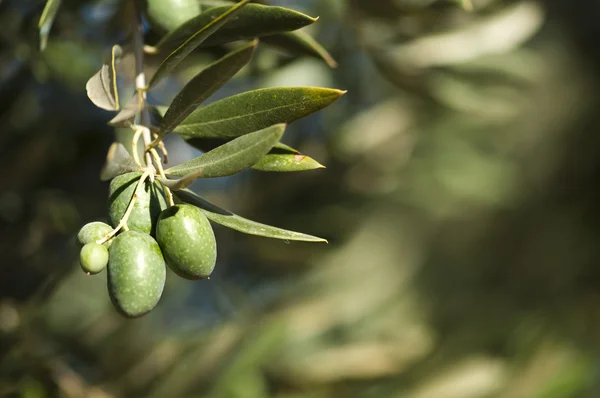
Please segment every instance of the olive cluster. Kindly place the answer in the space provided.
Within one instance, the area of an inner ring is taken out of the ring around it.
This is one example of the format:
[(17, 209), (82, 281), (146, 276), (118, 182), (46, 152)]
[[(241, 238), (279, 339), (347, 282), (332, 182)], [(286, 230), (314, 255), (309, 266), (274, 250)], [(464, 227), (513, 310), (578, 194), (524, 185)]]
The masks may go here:
[[(206, 217), (197, 207), (187, 204), (177, 204), (168, 206), (162, 186), (156, 182), (144, 180), (142, 189), (137, 189), (142, 173), (132, 172), (115, 177), (111, 182), (109, 190), (109, 216), (112, 226), (101, 222), (92, 222), (85, 225), (78, 233), (78, 240), (81, 245), (80, 262), (82, 269), (89, 274), (96, 274), (107, 268), (108, 291), (112, 302), (118, 311), (128, 317), (138, 317), (152, 310), (159, 301), (165, 284), (166, 274), (166, 265), (178, 275), (184, 278), (194, 280), (206, 278), (212, 273), (216, 262), (216, 240), (210, 223)], [(125, 216), (127, 228), (116, 231)], [(127, 214), (130, 204), (134, 204)]]

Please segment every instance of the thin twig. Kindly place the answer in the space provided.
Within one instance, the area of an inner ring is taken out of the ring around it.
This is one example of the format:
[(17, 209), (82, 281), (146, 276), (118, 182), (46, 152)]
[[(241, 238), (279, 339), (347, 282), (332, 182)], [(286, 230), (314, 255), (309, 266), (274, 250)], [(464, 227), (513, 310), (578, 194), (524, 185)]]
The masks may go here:
[[(142, 11), (140, 0), (133, 0), (134, 5), (133, 9), (135, 22), (133, 33), (133, 43), (135, 58), (136, 79), (135, 79), (138, 98), (138, 105), (137, 124), (142, 125), (148, 125), (147, 121), (148, 117), (145, 107), (146, 101), (146, 80), (143, 66), (144, 58), (144, 32), (143, 30)], [(144, 130), (142, 134), (145, 148), (152, 142), (151, 135), (149, 130)], [(145, 157), (146, 165), (149, 166), (152, 162), (150, 154), (146, 152)]]

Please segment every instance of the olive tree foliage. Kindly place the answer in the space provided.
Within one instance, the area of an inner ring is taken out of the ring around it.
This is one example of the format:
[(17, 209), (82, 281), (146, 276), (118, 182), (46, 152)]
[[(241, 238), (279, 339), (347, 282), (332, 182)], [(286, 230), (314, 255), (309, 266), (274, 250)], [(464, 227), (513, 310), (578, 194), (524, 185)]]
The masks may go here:
[[(288, 124), (325, 108), (343, 95), (342, 90), (314, 87), (276, 87), (254, 90), (227, 97), (205, 106), (204, 102), (252, 61), (255, 49), (262, 43), (320, 59), (332, 67), (336, 63), (325, 49), (308, 36), (295, 30), (315, 23), (317, 19), (288, 8), (250, 3), (246, 0), (236, 2), (216, 1), (200, 3), (195, 0), (183, 1), (128, 1), (123, 8), (124, 18), (132, 26), (128, 40), (113, 45), (106, 62), (88, 81), (86, 87), (88, 97), (96, 106), (114, 114), (108, 125), (130, 129), (130, 140), (115, 142), (109, 149), (100, 179), (110, 181), (109, 210), (110, 226), (96, 222), (86, 225), (80, 233), (89, 237), (81, 240), (81, 267), (89, 274), (99, 273), (107, 264), (109, 294), (117, 309), (125, 315), (135, 317), (145, 314), (158, 303), (165, 283), (165, 262), (178, 275), (192, 279), (209, 278), (216, 261), (216, 243), (209, 221), (249, 234), (290, 241), (327, 242), (321, 238), (266, 225), (243, 218), (209, 202), (187, 188), (198, 179), (230, 176), (248, 169), (275, 172), (296, 172), (324, 168), (321, 164), (280, 141)], [(199, 69), (168, 104), (149, 103), (152, 92), (177, 72), (182, 64), (194, 67), (189, 57), (205, 48), (222, 47), (224, 55)], [(168, 165), (168, 150), (163, 141), (170, 134), (178, 134), (191, 145), (203, 151), (201, 156), (177, 165)], [(39, 22), (41, 50), (46, 47), (51, 26), (60, 8), (61, 0), (48, 0)], [(165, 34), (155, 43), (149, 46), (145, 40), (145, 20)]]

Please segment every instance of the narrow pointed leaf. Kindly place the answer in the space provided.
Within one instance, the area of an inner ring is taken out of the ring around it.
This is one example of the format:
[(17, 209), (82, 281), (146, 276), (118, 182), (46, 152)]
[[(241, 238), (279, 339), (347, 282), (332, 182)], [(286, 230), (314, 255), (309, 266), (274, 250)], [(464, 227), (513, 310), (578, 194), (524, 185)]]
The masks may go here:
[(201, 104), (224, 84), (228, 81), (244, 66), (250, 61), (254, 50), (257, 44), (257, 40), (237, 50), (230, 53), (208, 66), (192, 79), (185, 86), (174, 99), (164, 115), (161, 125), (161, 132), (158, 139), (162, 139), (187, 117)]
[[(239, 40), (247, 40), (283, 32), (292, 31), (314, 23), (317, 19), (291, 9), (277, 6), (266, 6), (258, 4), (249, 4), (216, 32), (203, 42), (203, 46), (217, 45)], [(192, 34), (228, 9), (228, 6), (211, 8), (195, 17), (167, 35), (157, 43), (158, 51), (167, 51), (178, 46)]]
[(49, 34), (55, 18), (59, 9), (61, 4), (61, 0), (47, 0), (43, 11), (38, 24), (39, 31), (40, 37), (40, 50), (44, 50), (46, 47)]
[(323, 60), (326, 64), (332, 68), (337, 67), (337, 63), (325, 48), (309, 35), (301, 31), (294, 32), (287, 32), (263, 37), (262, 40), (267, 44), (280, 48), (289, 53), (309, 56)]
[(117, 86), (117, 82), (116, 65), (121, 57), (123, 56), (123, 52), (120, 46), (116, 45), (112, 48), (110, 61), (105, 63), (97, 73), (89, 79), (86, 85), (87, 94), (90, 100), (97, 106), (103, 109), (112, 111), (119, 110), (119, 98)]
[(107, 155), (106, 162), (101, 172), (100, 177), (101, 181), (108, 181), (122, 174), (135, 171), (141, 171), (142, 169), (133, 159), (123, 145), (115, 142), (110, 147)]
[[(186, 30), (186, 40), (172, 52), (167, 57), (161, 64), (156, 72), (152, 77), (149, 83), (149, 87), (153, 86), (164, 77), (168, 74), (186, 57), (197, 47), (210, 36), (225, 24), (232, 18), (247, 4), (249, 0), (242, 0), (236, 4), (223, 10), (220, 14), (215, 15), (213, 19), (207, 21), (202, 25), (197, 25), (195, 32), (189, 32)], [(180, 27), (184, 29), (189, 22)], [(179, 31), (179, 27), (176, 31)]]
[(307, 116), (324, 108), (342, 96), (345, 92), (340, 90), (312, 87), (275, 87), (250, 91), (223, 99), (196, 110), (177, 127), (174, 131), (186, 139), (193, 138), (216, 138), (225, 139), (239, 136), (279, 123), (284, 123), (288, 124)]
[(328, 242), (325, 239), (301, 233), (283, 229), (271, 226), (246, 219), (221, 208), (207, 201), (188, 189), (175, 192), (175, 195), (181, 200), (187, 203), (197, 206), (206, 216), (210, 220), (221, 225), (247, 234), (283, 240), (287, 240), (313, 242)]
[(274, 148), (283, 152), (286, 152), (294, 154), (298, 154), (299, 152), (298, 150), (283, 143), (279, 142), (274, 147)]
[(165, 170), (166, 174), (172, 176), (179, 176), (187, 179), (206, 178), (228, 176), (239, 172), (251, 167), (270, 151), (283, 135), (285, 128), (285, 124), (279, 124), (237, 138), (208, 152), (197, 158)]
[[(194, 138), (186, 141), (187, 143), (203, 152), (207, 152), (231, 140), (213, 139), (206, 139)], [(300, 152), (298, 150), (280, 142), (277, 142), (273, 147), (270, 153), (288, 154), (297, 154)]]
[(313, 159), (307, 156), (299, 154), (268, 154), (255, 164), (252, 168), (256, 170), (271, 172), (294, 172), (312, 170), (325, 167)]

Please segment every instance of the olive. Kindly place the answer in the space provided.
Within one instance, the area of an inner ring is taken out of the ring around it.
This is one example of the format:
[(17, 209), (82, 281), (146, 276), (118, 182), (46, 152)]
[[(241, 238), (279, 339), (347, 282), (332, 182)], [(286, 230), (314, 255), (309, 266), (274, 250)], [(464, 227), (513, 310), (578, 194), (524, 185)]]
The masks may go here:
[(83, 270), (88, 274), (96, 274), (102, 271), (106, 267), (109, 260), (109, 253), (106, 247), (94, 242), (85, 244), (81, 249), (80, 254), (80, 264)]
[(187, 204), (180, 204), (171, 207), (161, 213), (157, 224), (156, 237), (165, 257), (166, 262), (175, 273), (187, 279), (200, 279), (208, 277), (214, 269), (216, 261), (216, 240), (210, 223), (206, 217), (197, 207)]
[[(77, 236), (78, 240), (81, 245), (85, 245), (92, 242), (95, 242), (103, 238), (112, 231), (113, 228), (109, 225), (102, 222), (96, 222), (91, 222), (83, 226), (80, 230)], [(112, 243), (112, 239), (104, 243), (104, 244), (108, 249)]]
[[(161, 211), (167, 207), (162, 187), (157, 182), (153, 183), (146, 179), (144, 190), (141, 190), (137, 197), (132, 211), (127, 221), (127, 224), (130, 230), (141, 232), (149, 234), (154, 232), (154, 226)], [(125, 213), (135, 191), (136, 191), (137, 183), (142, 173), (138, 172), (131, 172), (116, 177), (111, 181), (109, 189), (109, 217), (113, 226), (116, 227)]]
[(164, 259), (158, 244), (151, 236), (135, 231), (128, 231), (120, 234), (116, 237), (109, 251), (110, 255), (108, 266), (108, 289), (111, 300), (118, 311), (128, 317), (138, 317), (148, 312), (154, 308), (160, 299), (165, 284), (166, 272)]

